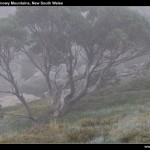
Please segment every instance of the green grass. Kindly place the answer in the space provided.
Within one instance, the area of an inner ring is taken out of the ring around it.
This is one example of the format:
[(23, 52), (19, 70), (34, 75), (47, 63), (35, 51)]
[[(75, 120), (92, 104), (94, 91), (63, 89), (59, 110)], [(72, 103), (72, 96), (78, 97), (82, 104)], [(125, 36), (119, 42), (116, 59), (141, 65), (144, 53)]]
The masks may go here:
[[(71, 112), (61, 118), (58, 118), (46, 124), (38, 123), (40, 124), (33, 124), (27, 119), (20, 118), (12, 116), (7, 116), (2, 120), (0, 120), (0, 129), (3, 134), (0, 140), (0, 143), (150, 143), (150, 114), (149, 110), (150, 106), (150, 89), (143, 90), (129, 91), (120, 92), (118, 87), (122, 87), (128, 83), (113, 87), (109, 86), (104, 90), (98, 91), (93, 94), (82, 99), (82, 101), (74, 106)], [(35, 101), (29, 104), (33, 109), (35, 114), (39, 117), (48, 109), (47, 102), (48, 101), (44, 100)], [(25, 110), (21, 105), (13, 107), (5, 108), (4, 111), (8, 113), (20, 114), (24, 114)], [(109, 89), (112, 92), (106, 95), (106, 89)]]

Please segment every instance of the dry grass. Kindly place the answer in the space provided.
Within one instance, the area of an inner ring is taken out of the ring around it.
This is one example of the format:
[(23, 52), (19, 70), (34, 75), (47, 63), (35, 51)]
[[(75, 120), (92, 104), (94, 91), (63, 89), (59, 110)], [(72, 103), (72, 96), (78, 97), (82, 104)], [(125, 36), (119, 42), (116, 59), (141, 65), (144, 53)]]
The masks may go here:
[(72, 143), (84, 143), (90, 140), (98, 135), (99, 130), (95, 128), (89, 127), (84, 128), (80, 127), (74, 127), (76, 128), (72, 128), (67, 131), (65, 139), (66, 137), (67, 141), (67, 142)]
[(138, 115), (130, 115), (120, 120), (119, 121), (119, 122), (115, 124), (110, 133), (110, 134), (115, 140), (116, 141), (120, 143), (149, 143), (150, 141), (150, 114), (148, 113), (144, 113), (146, 114)]
[[(11, 131), (7, 132), (5, 129), (5, 135), (1, 138), (0, 143), (150, 143), (150, 115), (149, 111), (150, 103), (150, 91), (146, 90), (142, 91), (133, 91), (121, 93), (105, 96), (100, 96), (98, 93), (83, 99), (80, 103), (74, 106), (72, 112), (65, 116), (52, 121), (46, 124), (39, 124), (33, 125), (27, 120), (9, 116), (4, 118), (4, 120), (0, 120), (1, 129), (8, 127)], [(31, 106), (34, 110), (34, 112), (37, 116), (41, 116), (48, 108), (46, 101), (42, 100), (41, 101), (33, 102), (32, 101)], [(4, 110), (7, 112), (23, 114), (25, 112), (24, 108), (19, 106), (15, 106)]]

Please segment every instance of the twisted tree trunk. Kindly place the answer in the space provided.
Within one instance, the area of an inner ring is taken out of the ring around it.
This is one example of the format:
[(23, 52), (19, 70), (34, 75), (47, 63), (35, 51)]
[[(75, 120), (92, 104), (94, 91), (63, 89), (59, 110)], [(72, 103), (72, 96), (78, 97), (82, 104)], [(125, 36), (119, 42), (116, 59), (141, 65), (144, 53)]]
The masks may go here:
[(35, 118), (33, 114), (31, 109), (30, 108), (28, 104), (23, 96), (24, 95), (16, 94), (17, 97), (22, 103), (26, 109), (28, 113), (28, 118), (33, 121), (35, 121)]

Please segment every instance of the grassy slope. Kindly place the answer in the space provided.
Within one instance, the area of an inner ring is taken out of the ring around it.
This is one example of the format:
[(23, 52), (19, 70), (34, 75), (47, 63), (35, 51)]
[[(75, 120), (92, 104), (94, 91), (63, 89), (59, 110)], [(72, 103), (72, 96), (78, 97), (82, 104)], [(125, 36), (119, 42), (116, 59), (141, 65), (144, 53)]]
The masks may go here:
[[(111, 94), (101, 94), (104, 92), (97, 92), (94, 94), (85, 98), (78, 104), (74, 106), (72, 112), (71, 112), (63, 118), (59, 118), (47, 124), (38, 124), (34, 125), (26, 119), (21, 119), (17, 117), (7, 116), (2, 120), (0, 122), (1, 129), (0, 132), (4, 132), (6, 134), (1, 137), (0, 143), (150, 143), (150, 114), (149, 110), (150, 104), (150, 90), (128, 91), (121, 93), (116, 94), (116, 90), (123, 86), (119, 86), (116, 88), (109, 87), (106, 91), (111, 91)], [(47, 108), (47, 104), (46, 100), (40, 100), (42, 101), (32, 102), (31, 104), (36, 114), (37, 112), (39, 117)], [(21, 105), (20, 106), (12, 107), (4, 110), (8, 113), (23, 114), (25, 111)]]

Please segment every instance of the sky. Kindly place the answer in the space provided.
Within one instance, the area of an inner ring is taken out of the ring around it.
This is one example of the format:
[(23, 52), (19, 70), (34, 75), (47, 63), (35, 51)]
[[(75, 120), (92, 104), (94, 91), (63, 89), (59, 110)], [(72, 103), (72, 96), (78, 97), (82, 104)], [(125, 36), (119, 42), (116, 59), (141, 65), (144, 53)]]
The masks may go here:
[(0, 18), (6, 17), (10, 14), (14, 13), (15, 11), (15, 7), (4, 6), (0, 6)]
[[(10, 14), (14, 13), (15, 11), (15, 7), (11, 6), (12, 7), (8, 6), (0, 6), (0, 18), (5, 17), (6, 17)], [(137, 10), (146, 16), (150, 16), (150, 6), (134, 6), (136, 7), (132, 6), (133, 7), (129, 7)]]

